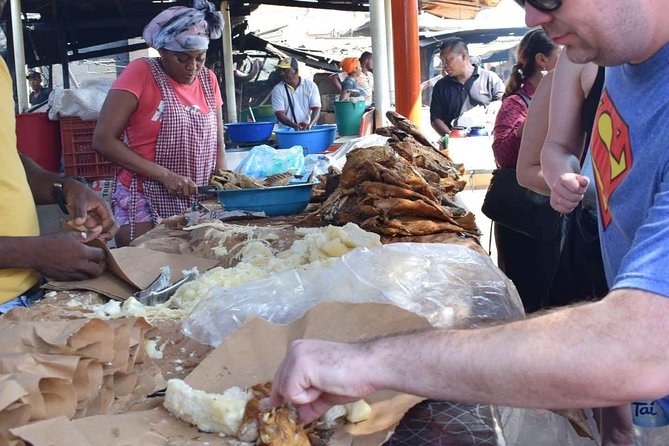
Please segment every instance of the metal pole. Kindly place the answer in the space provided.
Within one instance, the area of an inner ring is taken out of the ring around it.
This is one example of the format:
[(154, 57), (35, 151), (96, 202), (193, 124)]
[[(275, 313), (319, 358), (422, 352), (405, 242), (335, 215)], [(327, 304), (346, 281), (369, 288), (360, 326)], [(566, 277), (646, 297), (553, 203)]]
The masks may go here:
[(396, 83), (402, 87), (396, 89), (396, 111), (411, 120), (416, 126), (420, 127), (421, 110), (420, 69), (420, 60), (418, 30), (418, 5), (417, 0), (392, 0), (392, 8), (393, 36), (395, 60), (402, 63), (395, 64), (395, 75)]
[(225, 83), (226, 106), (227, 112), (227, 118), (228, 122), (237, 122), (237, 116), (236, 95), (234, 81), (234, 72), (232, 52), (232, 28), (228, 1), (222, 1), (220, 8), (224, 18), (225, 28), (222, 34), (223, 58), (223, 64)]
[(390, 108), (389, 80), (388, 53), (386, 45), (386, 38), (384, 4), (384, 0), (370, 0), (369, 7), (372, 44), (374, 87), (375, 122), (377, 128), (387, 125), (386, 113)]
[(21, 5), (20, 0), (10, 0), (11, 6), (12, 35), (13, 39), (14, 58), (17, 94), (18, 102), (18, 112), (22, 113), (29, 108), (28, 91), (25, 68), (25, 61), (23, 33), (21, 14)]
[(396, 88), (394, 71), (395, 69), (394, 62), (393, 28), (392, 23), (392, 9), (391, 0), (385, 0), (385, 16), (386, 40), (388, 59), (389, 89), (391, 107), (395, 105), (396, 101), (395, 94)]

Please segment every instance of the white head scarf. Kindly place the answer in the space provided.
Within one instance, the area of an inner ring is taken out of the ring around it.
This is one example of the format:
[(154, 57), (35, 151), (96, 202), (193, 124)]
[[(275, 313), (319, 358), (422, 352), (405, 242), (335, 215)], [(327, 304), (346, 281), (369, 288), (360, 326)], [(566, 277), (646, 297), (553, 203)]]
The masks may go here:
[(144, 29), (143, 38), (150, 47), (157, 49), (166, 49), (179, 52), (204, 50), (208, 49), (209, 39), (220, 38), (223, 28), (223, 16), (209, 0), (195, 0), (193, 8), (179, 6), (168, 8), (156, 16)]

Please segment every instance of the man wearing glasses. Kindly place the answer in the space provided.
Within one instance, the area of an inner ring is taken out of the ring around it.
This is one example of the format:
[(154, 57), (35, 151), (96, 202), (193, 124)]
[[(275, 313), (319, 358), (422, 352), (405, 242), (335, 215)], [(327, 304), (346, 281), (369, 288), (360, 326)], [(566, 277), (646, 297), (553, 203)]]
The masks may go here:
[(503, 81), (493, 72), (482, 68), (470, 62), (469, 51), (464, 41), (459, 38), (453, 37), (443, 41), (440, 47), (440, 58), (445, 76), (437, 82), (432, 93), (430, 111), (432, 127), (442, 136), (449, 134), (460, 116), (467, 111), (477, 106), (488, 106), (493, 103), (490, 113), (495, 113), (499, 108), (505, 88)]
[[(297, 404), (302, 420), (308, 421), (323, 413), (333, 403), (356, 400), (382, 388), (444, 400), (475, 401), (509, 406), (559, 409), (614, 406), (640, 400), (658, 400), (652, 410), (659, 410), (669, 392), (669, 186), (669, 86), (669, 0), (521, 0), (528, 27), (542, 26), (555, 43), (565, 46), (567, 56), (576, 63), (592, 62), (607, 66), (606, 81), (594, 127), (591, 152), (598, 195), (600, 231), (610, 293), (601, 301), (560, 309), (522, 321), (473, 330), (437, 330), (357, 344), (340, 344), (317, 341), (298, 341), (292, 347), (274, 379), (272, 403), (290, 401)], [(566, 175), (560, 180), (578, 198), (583, 177), (575, 173)], [(606, 444), (632, 444), (627, 431), (619, 438), (607, 440)]]

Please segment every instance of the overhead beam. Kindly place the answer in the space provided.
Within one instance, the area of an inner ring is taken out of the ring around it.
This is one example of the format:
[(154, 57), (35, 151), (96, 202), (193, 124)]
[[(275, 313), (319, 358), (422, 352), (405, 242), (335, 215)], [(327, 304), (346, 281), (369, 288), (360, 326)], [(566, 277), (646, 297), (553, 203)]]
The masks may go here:
[(339, 10), (346, 11), (369, 11), (369, 1), (363, 1), (365, 2), (351, 0), (338, 2), (328, 1), (324, 2), (320, 1), (315, 2), (311, 1), (289, 0), (272, 0), (252, 1), (253, 0), (246, 2), (248, 3), (258, 5), (268, 5), (285, 6), (306, 8), (319, 9)]

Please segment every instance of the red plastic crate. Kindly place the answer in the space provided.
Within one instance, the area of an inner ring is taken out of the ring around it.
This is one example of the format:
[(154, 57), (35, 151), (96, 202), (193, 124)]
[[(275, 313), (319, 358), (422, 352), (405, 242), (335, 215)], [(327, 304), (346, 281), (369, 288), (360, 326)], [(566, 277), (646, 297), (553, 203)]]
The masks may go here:
[(94, 130), (96, 125), (96, 121), (85, 121), (75, 117), (64, 117), (60, 119), (60, 129), (62, 148), (64, 171), (66, 175), (71, 175), (82, 176), (90, 181), (112, 178), (117, 167), (117, 165), (110, 161), (105, 157), (99, 154), (92, 149), (92, 141)]

